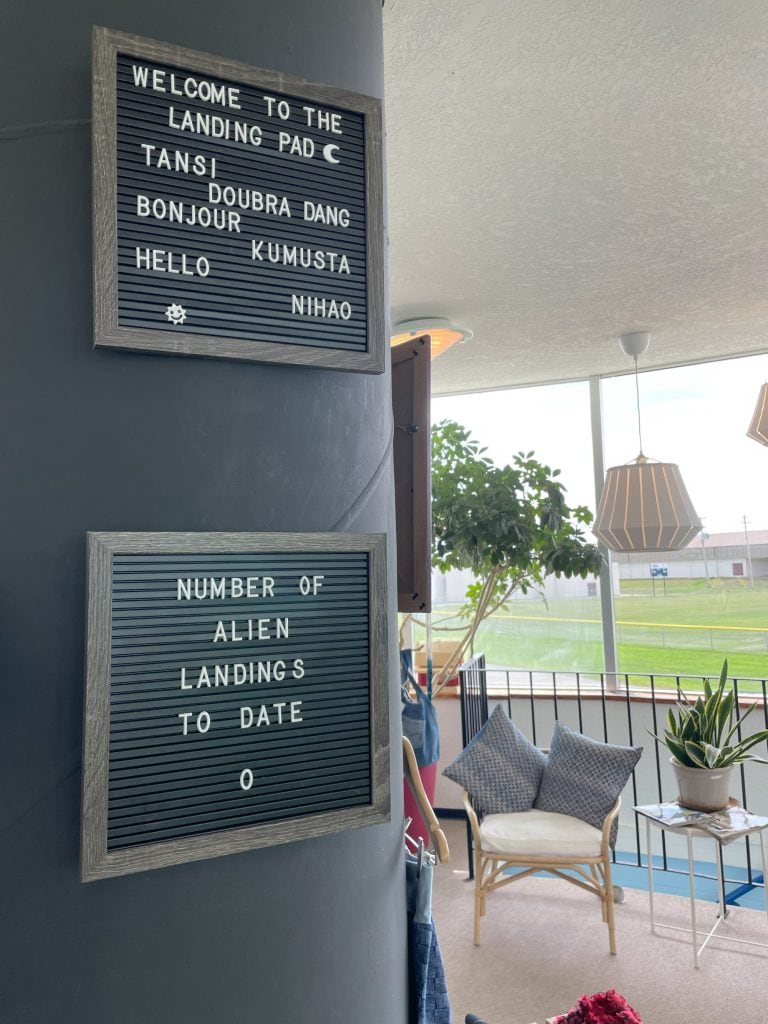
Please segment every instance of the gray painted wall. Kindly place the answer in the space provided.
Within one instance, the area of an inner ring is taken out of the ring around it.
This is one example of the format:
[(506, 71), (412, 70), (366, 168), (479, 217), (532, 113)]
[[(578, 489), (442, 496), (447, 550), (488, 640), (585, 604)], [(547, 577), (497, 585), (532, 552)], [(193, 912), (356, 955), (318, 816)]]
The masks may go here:
[[(0, 585), (0, 659), (3, 699), (0, 822), (0, 1017), (5, 1022), (104, 1024), (349, 1021), (394, 1024), (405, 1019), (406, 981), (399, 786), (394, 787), (392, 825), (81, 886), (78, 874), (86, 530), (318, 530), (393, 531), (389, 378), (91, 349), (90, 28), (95, 22), (362, 92), (382, 95), (381, 0), (222, 0), (206, 5), (186, 0), (46, 0), (29, 4), (1, 3), (0, 47), (6, 83), (0, 97), (0, 252), (3, 269), (0, 387), (3, 552)], [(400, 777), (400, 754), (394, 744), (393, 776)], [(400, 720), (393, 686), (393, 723)]]

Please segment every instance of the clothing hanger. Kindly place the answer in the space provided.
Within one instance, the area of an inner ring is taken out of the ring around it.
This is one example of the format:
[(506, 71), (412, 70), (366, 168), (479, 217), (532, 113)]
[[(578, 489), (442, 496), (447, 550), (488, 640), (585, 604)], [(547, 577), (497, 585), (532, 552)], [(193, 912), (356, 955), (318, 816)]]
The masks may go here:
[(415, 851), (417, 863), (417, 876), (420, 876), (424, 863), (434, 867), (437, 862), (437, 857), (435, 852), (427, 850), (422, 837), (420, 835), (417, 840), (408, 834), (407, 829), (413, 820), (410, 817), (406, 819), (404, 827), (404, 840), (407, 852), (410, 852), (409, 847)]
[(436, 861), (436, 854), (426, 851), (423, 837), (419, 836), (418, 841), (417, 866), (417, 877), (420, 877), (425, 863), (435, 867)]
[[(431, 838), (437, 862), (447, 865), (450, 861), (450, 852), (447, 840), (424, 789), (419, 772), (415, 754), (413, 747), (407, 738), (403, 736), (403, 754), (404, 774), (412, 790)], [(408, 836), (406, 831), (404, 836), (418, 847), (412, 837)]]

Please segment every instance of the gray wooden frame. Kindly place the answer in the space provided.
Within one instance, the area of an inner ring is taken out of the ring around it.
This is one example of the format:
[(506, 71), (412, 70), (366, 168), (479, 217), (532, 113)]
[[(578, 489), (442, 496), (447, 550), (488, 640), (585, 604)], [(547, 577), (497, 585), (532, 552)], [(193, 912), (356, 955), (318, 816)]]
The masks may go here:
[[(390, 815), (388, 644), (386, 538), (383, 534), (205, 533), (93, 533), (88, 534), (88, 590), (82, 791), (81, 850), (81, 878), (83, 882), (229, 854), (329, 834), (388, 821)], [(299, 816), (201, 835), (107, 851), (112, 562), (114, 554), (297, 552), (367, 552), (369, 557), (369, 625), (371, 753), (371, 804)]]
[[(97, 26), (93, 30), (93, 153), (94, 346), (260, 362), (289, 364), (377, 374), (384, 372), (387, 346), (385, 335), (382, 131), (381, 101), (373, 97), (313, 83), (277, 72)], [(158, 61), (280, 93), (284, 93), (363, 114), (365, 131), (367, 338), (367, 351), (357, 352), (299, 344), (252, 340), (119, 326), (118, 317), (116, 58), (118, 53)]]

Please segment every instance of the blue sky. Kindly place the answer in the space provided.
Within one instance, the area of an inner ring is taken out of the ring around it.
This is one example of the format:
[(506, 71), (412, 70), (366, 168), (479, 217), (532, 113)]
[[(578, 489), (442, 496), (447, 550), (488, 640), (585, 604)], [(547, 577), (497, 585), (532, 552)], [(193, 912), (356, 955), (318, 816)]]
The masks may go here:
[[(644, 452), (650, 458), (678, 464), (695, 507), (708, 533), (742, 530), (742, 516), (746, 514), (750, 529), (768, 529), (768, 449), (745, 436), (761, 385), (768, 377), (768, 355), (639, 374)], [(448, 418), (460, 421), (488, 450), (488, 455), (498, 463), (508, 462), (515, 452), (533, 450), (539, 459), (560, 470), (571, 502), (595, 508), (590, 432), (588, 384), (576, 383), (432, 399), (433, 421)], [(603, 381), (605, 467), (633, 460), (639, 451), (633, 374)], [(450, 359), (450, 350), (439, 358)]]

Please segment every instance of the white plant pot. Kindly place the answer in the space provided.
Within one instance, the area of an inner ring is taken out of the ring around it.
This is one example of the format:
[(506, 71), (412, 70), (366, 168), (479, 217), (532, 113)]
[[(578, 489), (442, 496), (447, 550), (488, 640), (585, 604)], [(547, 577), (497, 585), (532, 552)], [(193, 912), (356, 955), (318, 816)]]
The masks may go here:
[(694, 768), (681, 765), (672, 757), (670, 760), (677, 776), (679, 791), (679, 801), (681, 805), (692, 809), (704, 811), (718, 811), (728, 806), (730, 795), (730, 783), (732, 767), (716, 769)]

